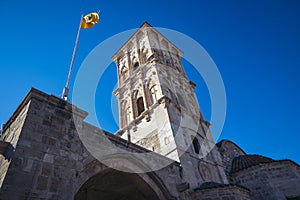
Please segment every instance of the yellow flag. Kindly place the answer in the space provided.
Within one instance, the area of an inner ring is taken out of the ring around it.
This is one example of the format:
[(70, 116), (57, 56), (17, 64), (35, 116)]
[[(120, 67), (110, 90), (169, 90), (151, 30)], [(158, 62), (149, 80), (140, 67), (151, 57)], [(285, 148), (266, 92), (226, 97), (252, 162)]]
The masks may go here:
[(85, 28), (84, 29), (88, 28), (92, 28), (94, 25), (94, 24), (99, 22), (99, 14), (96, 12), (92, 12), (92, 13), (85, 15), (82, 19), (81, 24), (81, 28)]

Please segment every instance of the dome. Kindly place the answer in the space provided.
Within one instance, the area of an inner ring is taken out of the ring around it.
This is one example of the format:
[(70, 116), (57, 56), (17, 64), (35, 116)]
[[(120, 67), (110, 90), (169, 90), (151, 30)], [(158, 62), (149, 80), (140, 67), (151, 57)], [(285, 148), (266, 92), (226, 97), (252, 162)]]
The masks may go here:
[(247, 168), (261, 164), (266, 163), (274, 162), (274, 160), (270, 158), (259, 155), (241, 155), (239, 156), (234, 158), (232, 161), (231, 173), (234, 173)]

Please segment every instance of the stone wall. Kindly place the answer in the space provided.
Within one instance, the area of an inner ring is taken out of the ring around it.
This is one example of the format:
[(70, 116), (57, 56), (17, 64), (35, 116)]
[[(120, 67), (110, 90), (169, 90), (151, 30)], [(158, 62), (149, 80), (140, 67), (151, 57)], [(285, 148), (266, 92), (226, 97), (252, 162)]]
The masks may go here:
[(192, 193), (192, 199), (211, 200), (248, 200), (250, 199), (249, 194), (249, 190), (237, 186), (231, 185), (224, 185), (220, 187), (207, 188), (203, 189), (199, 189)]
[[(86, 181), (93, 176), (109, 168), (93, 157), (83, 144), (74, 123), (74, 116), (76, 119), (76, 123), (81, 123), (80, 127), (91, 134), (97, 135), (101, 134), (105, 134), (113, 144), (125, 150), (138, 153), (142, 152), (146, 154), (147, 150), (106, 132), (84, 122), (83, 120), (87, 113), (56, 97), (48, 95), (34, 89), (32, 89), (23, 101), (20, 106), (12, 117), (4, 127), (3, 137), (5, 141), (11, 142), (15, 148), (13, 155), (10, 161), (6, 160), (1, 155), (0, 165), (1, 179), (3, 182), (0, 191), (1, 199), (74, 199), (75, 194), (84, 183)], [(180, 174), (182, 170), (178, 163), (174, 163), (164, 168), (154, 172), (137, 175), (148, 185), (153, 189), (161, 199), (186, 199), (183, 192), (179, 193), (175, 186), (183, 182)], [(110, 158), (112, 165), (133, 166), (136, 162)], [(86, 140), (93, 139), (93, 137)]]
[(288, 197), (300, 197), (300, 170), (299, 166), (295, 163), (288, 160), (282, 161), (276, 161), (269, 163), (262, 164), (255, 166), (249, 168), (232, 174), (232, 182), (241, 185), (250, 189), (251, 199), (256, 200), (264, 200), (273, 199), (280, 200), (280, 199), (284, 200)]
[[(9, 119), (14, 123), (7, 123), (4, 127), (4, 141), (10, 141), (9, 138), (14, 137), (15, 150), (1, 188), (0, 195), (2, 199), (34, 199), (38, 198), (55, 199), (72, 199), (76, 189), (75, 184), (76, 177), (77, 161), (88, 156), (78, 138), (79, 137), (75, 137), (74, 126), (72, 119), (72, 106), (53, 96), (49, 96), (36, 90), (31, 90), (22, 103), (16, 113), (16, 118)], [(20, 132), (20, 137), (14, 136), (11, 130), (15, 124)], [(25, 117), (25, 123), (18, 122), (21, 116)], [(77, 109), (79, 115), (83, 117), (86, 113)]]
[[(20, 106), (10, 119), (3, 128), (2, 137), (1, 139), (6, 142), (9, 142), (14, 148), (15, 149), (17, 145), (24, 122), (25, 121), (29, 105), (30, 104), (25, 104)], [(2, 156), (0, 156), (0, 186), (1, 188), (8, 169), (10, 165), (10, 159), (6, 159)]]

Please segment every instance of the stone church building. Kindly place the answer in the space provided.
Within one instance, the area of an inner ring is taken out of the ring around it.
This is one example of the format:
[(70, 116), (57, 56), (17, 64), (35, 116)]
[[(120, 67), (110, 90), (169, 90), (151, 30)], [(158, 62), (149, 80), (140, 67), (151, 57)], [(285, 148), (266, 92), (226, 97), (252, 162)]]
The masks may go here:
[(182, 52), (160, 33), (145, 22), (112, 57), (117, 66), (118, 88), (113, 92), (118, 99), (120, 129), (114, 134), (109, 133), (83, 121), (89, 113), (55, 96), (47, 94), (32, 88), (1, 130), (0, 153), (0, 199), (66, 199), (91, 200), (95, 199), (140, 200), (188, 200), (192, 199), (211, 200), (290, 200), (300, 199), (300, 166), (291, 160), (275, 160), (259, 155), (247, 155), (238, 145), (229, 140), (223, 140), (215, 144), (210, 131), (210, 123), (204, 119), (194, 93), (195, 83), (188, 80), (181, 62)]

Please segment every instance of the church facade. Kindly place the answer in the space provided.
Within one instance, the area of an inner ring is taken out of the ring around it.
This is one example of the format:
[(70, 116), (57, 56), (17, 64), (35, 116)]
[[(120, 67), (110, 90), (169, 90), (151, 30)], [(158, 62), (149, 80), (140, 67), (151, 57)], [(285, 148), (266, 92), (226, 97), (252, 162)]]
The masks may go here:
[[(228, 139), (215, 144), (211, 135), (209, 122), (204, 119), (194, 93), (195, 83), (188, 80), (181, 62), (182, 52), (166, 38), (147, 23), (144, 23), (112, 57), (117, 66), (118, 88), (113, 92), (118, 99), (120, 128), (114, 135), (84, 122), (87, 112), (61, 99), (34, 89), (30, 91), (2, 129), (2, 139), (0, 143), (0, 199), (152, 199), (177, 199), (187, 200), (191, 199), (216, 200), (236, 199), (247, 200), (300, 199), (300, 165), (290, 160), (275, 160), (259, 155), (248, 155), (237, 145)], [(121, 152), (110, 151), (109, 147), (105, 148), (108, 141)], [(142, 159), (138, 155), (145, 155)]]

